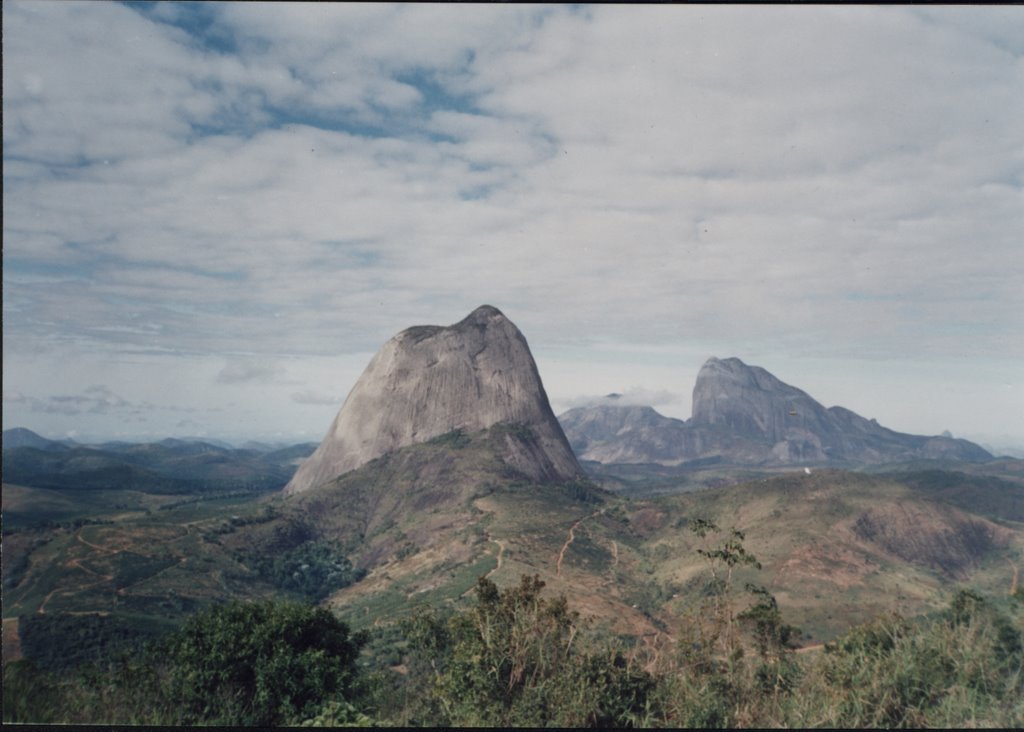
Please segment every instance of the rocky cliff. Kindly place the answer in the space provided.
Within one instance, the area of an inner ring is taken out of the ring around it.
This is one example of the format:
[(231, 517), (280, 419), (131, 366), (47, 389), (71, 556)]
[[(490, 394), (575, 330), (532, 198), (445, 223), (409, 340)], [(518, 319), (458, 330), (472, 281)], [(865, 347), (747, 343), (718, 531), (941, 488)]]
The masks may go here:
[(990, 453), (970, 442), (945, 436), (926, 437), (895, 432), (842, 407), (827, 408), (799, 389), (784, 383), (760, 367), (750, 366), (736, 358), (710, 359), (701, 368), (694, 387), (692, 418), (686, 421), (664, 417), (649, 407), (617, 406), (607, 399), (595, 406), (571, 410), (559, 417), (567, 436), (580, 458), (602, 462), (657, 463), (669, 465), (716, 456), (727, 462), (747, 465), (826, 464), (864, 465), (928, 458), (976, 461), (991, 459)]
[(457, 324), (448, 327), (418, 326), (402, 331), (382, 346), (359, 378), (319, 447), (301, 467), (285, 489), (287, 493), (301, 492), (339, 476), (389, 452), (458, 430), (473, 433), (501, 423), (516, 427), (507, 433), (504, 461), (517, 472), (537, 482), (568, 481), (580, 475), (578, 463), (552, 410), (527, 343), (517, 327), (495, 308), (483, 305)]
[(605, 463), (657, 463), (671, 465), (692, 459), (712, 447), (720, 447), (715, 431), (695, 430), (685, 421), (664, 416), (649, 406), (618, 405), (614, 395), (610, 395), (596, 405), (572, 409), (558, 417), (575, 453), (582, 458)]

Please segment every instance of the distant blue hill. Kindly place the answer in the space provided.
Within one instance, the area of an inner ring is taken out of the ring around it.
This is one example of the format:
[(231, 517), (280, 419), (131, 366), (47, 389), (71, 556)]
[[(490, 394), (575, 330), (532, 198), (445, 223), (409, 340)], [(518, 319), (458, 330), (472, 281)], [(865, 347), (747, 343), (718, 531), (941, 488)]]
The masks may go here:
[(203, 493), (244, 490), (257, 492), (280, 489), (289, 480), (299, 462), (314, 451), (316, 444), (306, 443), (268, 452), (234, 448), (218, 441), (170, 438), (148, 443), (115, 442), (87, 445), (51, 440), (23, 427), (3, 431), (3, 479), (5, 483), (58, 490), (131, 490), (153, 493)]
[(22, 447), (30, 447), (42, 450), (66, 450), (71, 448), (68, 442), (48, 439), (28, 429), (19, 427), (2, 431), (2, 445), (4, 450)]

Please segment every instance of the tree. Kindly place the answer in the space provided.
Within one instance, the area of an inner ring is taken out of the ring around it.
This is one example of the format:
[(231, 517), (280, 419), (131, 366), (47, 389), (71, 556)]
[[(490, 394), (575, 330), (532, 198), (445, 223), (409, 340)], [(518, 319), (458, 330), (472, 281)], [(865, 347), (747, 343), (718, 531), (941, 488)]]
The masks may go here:
[(679, 632), (678, 655), (662, 678), (661, 695), (669, 722), (678, 726), (729, 727), (756, 725), (759, 721), (779, 719), (781, 704), (799, 681), (801, 668), (790, 652), (789, 643), (798, 630), (783, 622), (776, 600), (766, 589), (748, 582), (744, 586), (754, 602), (737, 596), (734, 586), (737, 571), (746, 566), (759, 571), (761, 564), (744, 546), (745, 534), (739, 529), (724, 530), (709, 519), (690, 520), (690, 528), (704, 543), (696, 552), (707, 560), (708, 576), (699, 605), (690, 612)]
[(169, 640), (166, 648), (170, 669), (171, 696), (179, 702), (183, 722), (237, 725), (276, 725), (299, 722), (317, 715), (328, 700), (350, 697), (356, 677), (356, 659), (366, 638), (351, 634), (348, 626), (324, 609), (294, 602), (234, 603), (215, 606), (189, 619), (181, 631)]
[(756, 597), (755, 603), (738, 615), (736, 620), (752, 634), (760, 661), (755, 673), (759, 685), (765, 692), (774, 693), (791, 691), (799, 677), (800, 671), (791, 654), (791, 643), (799, 634), (799, 629), (783, 622), (775, 597), (766, 588), (747, 583), (746, 590)]
[(449, 627), (453, 643), (448, 672), (442, 677), (440, 686), (453, 721), (511, 724), (516, 717), (527, 716), (521, 722), (539, 721), (545, 712), (535, 704), (524, 706), (518, 703), (525, 695), (539, 701), (539, 690), (556, 676), (568, 657), (577, 629), (578, 614), (569, 611), (564, 597), (548, 601), (539, 596), (544, 583), (538, 578), (523, 575), (519, 586), (500, 593), (492, 581), (482, 578), (477, 582), (477, 605), (471, 611), (453, 617)]
[[(726, 654), (731, 657), (742, 650), (734, 632), (734, 620), (733, 575), (738, 567), (749, 566), (761, 570), (761, 563), (744, 548), (745, 534), (737, 529), (731, 529), (719, 545), (697, 549), (697, 553), (706, 558), (711, 579), (706, 590), (714, 602), (710, 617), (712, 624), (711, 635), (707, 639), (709, 645), (713, 645), (721, 638)], [(707, 539), (710, 534), (723, 534), (719, 526), (707, 519), (698, 518), (691, 521), (690, 528), (700, 539)]]

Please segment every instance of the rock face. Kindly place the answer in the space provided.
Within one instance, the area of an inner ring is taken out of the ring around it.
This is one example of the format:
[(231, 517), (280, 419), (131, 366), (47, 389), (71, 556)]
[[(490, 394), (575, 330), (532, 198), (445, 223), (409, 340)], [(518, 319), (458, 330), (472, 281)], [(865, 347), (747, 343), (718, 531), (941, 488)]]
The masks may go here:
[(817, 434), (830, 431), (831, 427), (825, 408), (804, 392), (782, 382), (762, 368), (745, 364), (737, 358), (723, 359), (711, 358), (701, 367), (693, 393), (693, 409), (691, 422), (694, 426), (725, 427), (738, 434), (775, 443), (800, 433)]
[(356, 383), (319, 447), (303, 464), (285, 489), (287, 493), (301, 492), (339, 476), (400, 447), (423, 442), (458, 429), (473, 433), (500, 423), (517, 426), (518, 440), (510, 438), (505, 460), (514, 470), (538, 482), (563, 482), (581, 475), (580, 467), (552, 410), (526, 341), (516, 326), (494, 307), (484, 305), (451, 327), (419, 326), (402, 331), (379, 350)]
[(608, 399), (596, 406), (571, 410), (559, 417), (570, 441), (580, 458), (602, 462), (657, 463), (672, 465), (693, 460), (719, 456), (724, 462), (752, 465), (819, 464), (875, 464), (925, 458), (982, 461), (992, 457), (987, 451), (968, 441), (945, 436), (927, 437), (894, 432), (841, 407), (826, 408), (803, 391), (786, 384), (762, 368), (747, 365), (735, 358), (722, 359), (711, 358), (700, 369), (693, 392), (693, 417), (686, 421), (664, 417), (649, 407), (618, 407)]
[(611, 395), (595, 406), (572, 409), (561, 415), (559, 419), (574, 451), (579, 457), (604, 463), (640, 463), (657, 462), (667, 464), (677, 463), (700, 451), (696, 441), (700, 438), (684, 421), (663, 416), (650, 406), (617, 405), (615, 395)]

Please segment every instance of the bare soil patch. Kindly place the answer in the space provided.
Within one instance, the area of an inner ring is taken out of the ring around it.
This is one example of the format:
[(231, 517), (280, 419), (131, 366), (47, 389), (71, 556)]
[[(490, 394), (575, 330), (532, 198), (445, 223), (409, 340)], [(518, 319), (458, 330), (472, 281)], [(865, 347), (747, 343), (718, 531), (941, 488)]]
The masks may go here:
[(1011, 540), (1011, 532), (985, 519), (968, 515), (958, 509), (926, 503), (912, 503), (900, 502), (871, 508), (857, 516), (849, 526), (852, 533), (859, 540), (882, 550), (890, 555), (911, 563), (940, 571), (950, 577), (961, 579), (991, 550), (1005, 545)]
[(797, 547), (777, 571), (775, 579), (776, 583), (791, 584), (797, 578), (830, 583), (844, 590), (857, 586), (863, 586), (867, 575), (877, 570), (879, 565), (860, 552), (838, 544), (805, 544)]
[(3, 618), (2, 623), (2, 654), (3, 664), (21, 659), (23, 656), (20, 643), (20, 637), (18, 631), (18, 618)]

